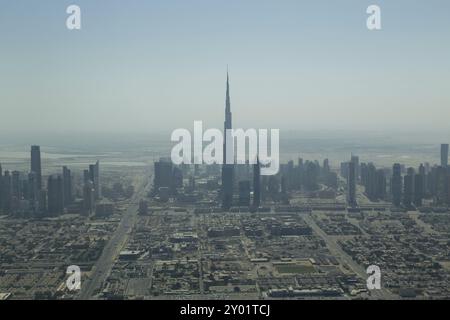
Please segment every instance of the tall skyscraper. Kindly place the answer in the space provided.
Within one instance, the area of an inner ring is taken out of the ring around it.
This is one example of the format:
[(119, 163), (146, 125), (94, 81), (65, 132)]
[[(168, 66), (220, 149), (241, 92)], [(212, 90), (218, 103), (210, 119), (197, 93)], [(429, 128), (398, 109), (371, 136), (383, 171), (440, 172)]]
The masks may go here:
[(37, 184), (36, 175), (33, 171), (28, 174), (28, 198), (30, 202), (30, 211), (34, 214), (38, 213), (39, 204), (40, 192), (38, 189)]
[(402, 197), (402, 182), (401, 169), (401, 165), (397, 163), (393, 165), (393, 173), (391, 181), (391, 185), (392, 199), (394, 206), (400, 206)]
[(172, 184), (173, 174), (173, 163), (170, 161), (163, 158), (160, 159), (160, 160), (154, 163), (154, 185), (155, 191), (159, 191), (160, 188), (171, 188)]
[(96, 199), (101, 199), (102, 197), (101, 183), (100, 174), (100, 164), (99, 160), (97, 160), (95, 165), (95, 169), (94, 182), (96, 189), (95, 193)]
[(424, 195), (424, 182), (423, 184), (424, 175), (420, 173), (420, 170), (419, 173), (415, 175), (414, 180), (414, 204), (416, 207), (420, 207), (422, 206), (422, 202)]
[(91, 181), (89, 170), (83, 170), (83, 183), (85, 184), (89, 181)]
[(422, 177), (418, 180), (420, 180), (422, 184), (421, 190), (422, 192), (421, 196), (424, 197), (428, 194), (427, 183), (427, 174), (426, 167), (421, 163), (418, 170), (418, 174)]
[(90, 179), (93, 183), (94, 185), (94, 196), (96, 200), (100, 199), (101, 197), (100, 175), (100, 167), (98, 159), (95, 164), (89, 166), (89, 171)]
[(314, 191), (318, 189), (319, 187), (318, 180), (319, 178), (320, 168), (318, 164), (314, 162), (307, 160), (305, 163), (305, 172), (304, 179), (305, 189), (308, 191)]
[[(230, 103), (229, 80), (228, 72), (227, 71), (226, 94), (225, 110), (224, 133), (223, 155), (222, 176), (222, 206), (224, 209), (228, 209), (232, 206), (233, 196), (233, 185), (234, 165), (227, 163), (227, 151), (232, 150), (233, 146), (233, 142), (231, 137), (227, 135), (227, 130), (232, 128), (232, 116)], [(228, 157), (230, 157), (229, 153)]]
[(380, 199), (384, 200), (386, 197), (386, 180), (385, 173), (383, 169), (378, 169), (377, 172), (377, 198)]
[(352, 155), (351, 158), (351, 162), (354, 163), (355, 171), (355, 177), (359, 182), (360, 176), (360, 170), (359, 157), (355, 155)]
[(441, 166), (446, 167), (448, 166), (448, 162), (449, 148), (449, 144), (441, 144)]
[(367, 164), (369, 165), (361, 164), (361, 180), (363, 181), (365, 188), (365, 192), (367, 196), (370, 200), (374, 201), (378, 200), (377, 186), (378, 182), (377, 170), (373, 163), (372, 163)]
[(48, 177), (47, 194), (48, 200), (47, 202), (49, 215), (54, 216), (58, 215), (63, 213), (64, 209), (63, 181), (62, 177), (59, 173), (58, 175), (52, 175)]
[(257, 158), (257, 162), (253, 166), (253, 205), (256, 209), (260, 206), (261, 200), (261, 178), (260, 165), (259, 158)]
[(20, 176), (20, 172), (18, 171), (13, 171), (12, 174), (11, 187), (12, 197), (16, 199), (17, 200), (21, 200), (22, 194)]
[(11, 206), (10, 213), (14, 214), (13, 215), (17, 214), (20, 208), (20, 203), (21, 199), (20, 198), (16, 196), (15, 192), (13, 190), (15, 182), (17, 181), (15, 176), (13, 174), (11, 177)]
[(42, 190), (42, 178), (41, 161), (41, 157), (40, 146), (34, 145), (35, 146), (31, 146), (31, 172), (34, 172), (36, 175), (36, 182), (38, 190)]
[(182, 171), (179, 167), (175, 166), (174, 166), (172, 171), (171, 186), (171, 191), (172, 193), (176, 193), (176, 189), (178, 188), (182, 188), (183, 186), (183, 175)]
[(72, 178), (70, 169), (69, 169), (65, 166), (63, 166), (63, 183), (64, 189), (63, 187), (64, 197), (64, 206), (66, 206), (72, 203), (73, 198), (72, 191)]
[(84, 214), (86, 215), (90, 215), (93, 213), (95, 202), (95, 190), (93, 182), (89, 180), (85, 182), (83, 189), (83, 206)]
[[(365, 186), (367, 187), (368, 178), (369, 170), (369, 165), (366, 163), (361, 163), (360, 166), (360, 183)], [(366, 192), (367, 194), (367, 189)]]
[(324, 158), (323, 165), (323, 171), (327, 173), (330, 172), (330, 167), (329, 160), (327, 157), (325, 160)]
[(415, 173), (413, 168), (408, 168), (406, 177), (405, 175), (404, 178), (404, 186), (403, 199), (403, 203), (406, 208), (411, 207), (413, 201), (414, 191), (414, 177)]
[(386, 194), (386, 181), (385, 174), (383, 169), (377, 169), (373, 163), (361, 163), (361, 181), (365, 187), (365, 192), (368, 198), (373, 201), (377, 201), (385, 198)]
[(355, 163), (354, 161), (350, 161), (348, 165), (347, 187), (348, 188), (347, 193), (347, 202), (349, 206), (354, 207), (357, 205), (356, 200), (356, 168)]
[(9, 171), (5, 171), (2, 178), (1, 193), (2, 201), (1, 199), (2, 205), (3, 213), (8, 214), (12, 213), (11, 212), (12, 197), (11, 178)]
[(447, 167), (442, 166), (436, 167), (436, 204), (442, 206), (447, 204), (449, 198), (448, 193), (449, 188), (448, 179), (448, 174)]

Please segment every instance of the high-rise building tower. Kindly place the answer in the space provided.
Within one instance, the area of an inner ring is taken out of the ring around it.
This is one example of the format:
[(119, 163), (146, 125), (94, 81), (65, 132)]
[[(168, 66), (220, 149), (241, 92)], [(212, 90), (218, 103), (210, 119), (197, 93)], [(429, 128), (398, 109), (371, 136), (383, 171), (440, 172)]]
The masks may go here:
[(355, 170), (355, 174), (356, 180), (358, 180), (359, 182), (360, 176), (360, 170), (359, 157), (355, 155), (352, 154), (351, 158), (351, 162), (354, 163)]
[(354, 161), (350, 161), (348, 165), (347, 187), (348, 188), (347, 193), (347, 202), (349, 206), (354, 207), (357, 205), (356, 200), (356, 166)]
[(415, 175), (414, 180), (414, 205), (417, 207), (421, 207), (422, 205), (424, 194), (424, 182), (423, 184), (424, 175), (421, 174), (419, 170), (419, 173)]
[(449, 198), (448, 191), (449, 190), (448, 175), (447, 167), (441, 166), (440, 166), (436, 168), (436, 204), (442, 206), (447, 204)]
[(375, 166), (372, 162), (366, 165), (363, 162), (361, 165), (361, 179), (364, 183), (365, 188), (365, 192), (367, 196), (370, 200), (374, 201), (378, 200), (378, 192), (377, 188), (378, 180), (377, 171)]
[(402, 197), (402, 182), (401, 169), (401, 165), (397, 163), (393, 165), (393, 173), (391, 181), (392, 202), (396, 207), (400, 206)]
[(92, 165), (89, 166), (89, 171), (90, 179), (93, 183), (94, 185), (94, 194), (95, 200), (97, 200), (101, 198), (101, 194), (100, 177), (100, 168), (99, 161), (96, 161), (96, 163)]
[(420, 180), (422, 184), (421, 191), (422, 192), (421, 194), (422, 198), (426, 196), (428, 192), (427, 185), (427, 172), (425, 167), (424, 164), (421, 163), (418, 170), (418, 174), (422, 177), (418, 180)]
[(95, 192), (94, 183), (90, 180), (89, 180), (85, 182), (83, 189), (83, 213), (88, 216), (92, 214), (94, 210), (95, 202)]
[(89, 170), (83, 170), (83, 180), (84, 186), (87, 182), (91, 181), (90, 177)]
[(160, 160), (154, 163), (154, 187), (156, 192), (159, 192), (160, 188), (171, 188), (173, 184), (173, 163), (167, 159), (161, 158)]
[(41, 163), (41, 159), (40, 146), (34, 145), (35, 146), (31, 146), (31, 172), (34, 172), (36, 175), (36, 182), (38, 190), (42, 190), (42, 178)]
[(66, 206), (72, 203), (73, 198), (72, 193), (72, 181), (71, 170), (69, 169), (65, 166), (63, 166), (63, 181), (64, 189), (63, 187), (64, 195), (64, 206)]
[(2, 178), (1, 193), (2, 200), (1, 200), (3, 212), (5, 214), (11, 214), (12, 194), (12, 185), (11, 176), (9, 171), (5, 171)]
[(228, 209), (232, 206), (233, 196), (233, 186), (234, 164), (228, 163), (227, 162), (227, 156), (231, 157), (232, 153), (227, 155), (227, 152), (233, 151), (233, 143), (232, 138), (228, 133), (227, 135), (227, 130), (232, 129), (232, 116), (230, 103), (229, 80), (228, 72), (227, 71), (226, 94), (225, 110), (224, 133), (223, 155), (222, 176), (222, 188), (221, 192), (222, 198), (222, 206), (224, 209)]
[(448, 165), (448, 160), (449, 148), (449, 144), (441, 144), (441, 166), (443, 167), (447, 167)]
[(256, 209), (260, 206), (261, 200), (261, 178), (260, 165), (259, 158), (257, 158), (256, 164), (253, 165), (253, 205)]
[(413, 201), (414, 193), (414, 179), (415, 173), (413, 168), (408, 168), (406, 177), (405, 175), (404, 178), (404, 186), (403, 191), (404, 189), (403, 196), (403, 203), (406, 208), (411, 207)]
[(386, 180), (385, 173), (383, 169), (378, 169), (377, 172), (377, 198), (380, 199), (384, 200), (386, 197)]
[(13, 171), (12, 174), (11, 183), (11, 187), (12, 197), (16, 199), (17, 200), (21, 200), (22, 196), (21, 183), (20, 176), (20, 172), (18, 171)]
[(47, 189), (48, 189), (47, 195), (48, 199), (47, 201), (48, 207), (48, 211), (49, 215), (54, 216), (62, 214), (64, 210), (63, 180), (62, 176), (58, 174), (59, 175), (53, 175), (49, 176), (48, 181)]
[(20, 202), (22, 198), (22, 188), (21, 183), (20, 172), (18, 171), (12, 171), (11, 180), (11, 213), (15, 215), (18, 211), (20, 206)]
[(33, 171), (28, 174), (28, 199), (30, 202), (30, 211), (34, 214), (38, 213), (39, 203), (40, 191), (39, 191), (37, 186), (36, 175)]

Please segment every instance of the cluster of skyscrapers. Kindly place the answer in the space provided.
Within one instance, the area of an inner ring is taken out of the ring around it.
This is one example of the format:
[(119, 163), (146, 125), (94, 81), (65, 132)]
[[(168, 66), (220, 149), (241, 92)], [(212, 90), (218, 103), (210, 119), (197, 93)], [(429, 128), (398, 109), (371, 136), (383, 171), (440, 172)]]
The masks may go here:
[(53, 174), (48, 176), (46, 188), (43, 187), (41, 156), (40, 146), (31, 146), (31, 159), (30, 172), (26, 175), (18, 171), (8, 171), (2, 172), (2, 168), (0, 163), (0, 211), (6, 214), (9, 214), (26, 217), (35, 217), (56, 216), (62, 214), (66, 211), (81, 212), (85, 214), (91, 214), (95, 206), (95, 201), (101, 198), (101, 194), (99, 169), (99, 162), (89, 166), (89, 170), (84, 170), (84, 179), (82, 200), (77, 199), (74, 189), (74, 185), (73, 176), (70, 169), (63, 165), (62, 174)]
[[(328, 159), (325, 159), (322, 166), (316, 161), (304, 161), (300, 158), (296, 167), (293, 161), (280, 165), (280, 171), (277, 175), (269, 176), (261, 176), (261, 165), (258, 159), (255, 164), (230, 164), (227, 157), (232, 138), (224, 134), (223, 155), (223, 162), (221, 170), (221, 184), (216, 184), (210, 180), (209, 184), (211, 189), (218, 188), (219, 201), (222, 209), (228, 210), (232, 207), (242, 207), (259, 208), (263, 201), (288, 202), (288, 192), (296, 190), (304, 190), (314, 192), (320, 189), (320, 185), (325, 185), (327, 189), (323, 193), (331, 192), (334, 196), (332, 189), (337, 189), (338, 175), (330, 169)], [(176, 190), (183, 187), (183, 175), (186, 171), (182, 165), (181, 168), (172, 165), (170, 159), (162, 159), (155, 162), (154, 189), (154, 195), (158, 195), (161, 200), (168, 201), (170, 195), (176, 195), (179, 201), (182, 198), (186, 199), (186, 194), (180, 195)], [(232, 119), (229, 78), (227, 73), (226, 87), (225, 110), (224, 132), (232, 128)], [(189, 190), (195, 190), (195, 181), (198, 164), (194, 166), (194, 174), (190, 177)], [(216, 174), (217, 165), (212, 165), (207, 167), (212, 175)]]
[(450, 170), (448, 164), (448, 160), (449, 144), (441, 144), (441, 160), (440, 165), (431, 166), (428, 163), (422, 164), (417, 168), (409, 167), (407, 168), (399, 163), (395, 163), (391, 169), (377, 169), (373, 163), (363, 163), (359, 164), (359, 158), (353, 155), (350, 162), (341, 163), (341, 175), (347, 179), (347, 202), (349, 206), (357, 206), (356, 195), (356, 186), (358, 182), (365, 187), (365, 195), (372, 201), (376, 201), (380, 200), (391, 201), (395, 207), (402, 207), (409, 209), (414, 207), (419, 208), (424, 205), (424, 200), (427, 199), (429, 204), (435, 206), (450, 206)]
[[(226, 88), (223, 156), (223, 162), (221, 170), (221, 184), (208, 180), (208, 189), (218, 189), (219, 201), (223, 210), (228, 210), (233, 207), (248, 207), (259, 208), (263, 201), (289, 204), (289, 192), (298, 191), (313, 194), (319, 198), (326, 198), (331, 199), (336, 197), (340, 185), (337, 170), (331, 170), (328, 159), (324, 160), (321, 166), (318, 161), (304, 161), (300, 158), (296, 166), (292, 160), (285, 164), (281, 164), (279, 174), (270, 176), (261, 176), (261, 169), (259, 160), (255, 165), (244, 164), (230, 164), (227, 158), (233, 144), (226, 132), (232, 128), (232, 119), (229, 78), (227, 73)], [(357, 192), (358, 184), (363, 186), (365, 195), (371, 202), (384, 201), (390, 201), (396, 207), (407, 209), (423, 207), (425, 199), (428, 205), (439, 206), (450, 206), (450, 170), (448, 164), (449, 145), (444, 143), (441, 147), (441, 164), (431, 167), (428, 163), (422, 164), (417, 168), (408, 168), (396, 162), (392, 168), (378, 168), (372, 163), (360, 163), (358, 156), (352, 155), (350, 161), (341, 163), (340, 173), (346, 184), (346, 195), (347, 205), (351, 208), (358, 208)], [(182, 203), (188, 198), (183, 190), (182, 195), (177, 191), (183, 188), (183, 175), (188, 171), (173, 165), (170, 159), (162, 159), (155, 163), (154, 194), (164, 201), (168, 201), (170, 196), (176, 196)], [(194, 174), (190, 177), (189, 190), (194, 192), (198, 166), (195, 165)], [(218, 167), (213, 165), (208, 168), (214, 176)], [(192, 196), (188, 202), (193, 203), (201, 199)], [(254, 175), (251, 179), (250, 172)]]
[[(261, 177), (261, 169), (259, 160), (253, 167), (253, 202), (250, 201), (250, 180), (242, 179), (241, 175), (236, 177), (236, 173), (239, 172), (241, 167), (246, 165), (239, 165), (227, 164), (228, 138), (225, 133), (224, 141), (223, 154), (224, 159), (222, 167), (222, 181), (220, 191), (223, 209), (229, 209), (233, 206), (248, 206), (259, 207), (262, 201), (288, 202), (287, 192), (301, 189), (312, 192), (319, 190), (319, 183), (323, 183), (326, 187), (337, 188), (337, 174), (331, 171), (328, 160), (325, 158), (322, 168), (317, 161), (304, 161), (300, 158), (296, 167), (293, 161), (280, 165), (280, 171), (277, 175)], [(227, 73), (224, 131), (232, 128), (232, 118), (230, 98), (229, 78)], [(238, 186), (239, 196), (236, 200), (234, 196), (234, 191)], [(330, 190), (321, 190), (326, 193)]]
[(177, 167), (173, 165), (171, 159), (165, 158), (161, 158), (160, 160), (154, 163), (154, 184), (153, 188), (154, 194), (160, 197), (163, 201), (167, 201), (170, 195), (176, 194), (177, 188), (181, 188), (183, 184), (183, 174), (181, 170)]

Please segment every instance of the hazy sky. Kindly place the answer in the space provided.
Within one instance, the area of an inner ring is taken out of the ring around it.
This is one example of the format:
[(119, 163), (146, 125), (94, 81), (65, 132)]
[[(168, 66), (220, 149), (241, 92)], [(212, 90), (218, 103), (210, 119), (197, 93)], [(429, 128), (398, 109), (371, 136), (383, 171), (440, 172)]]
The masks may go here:
[[(234, 125), (244, 127), (294, 129), (395, 129), (449, 129), (450, 106), (450, 2), (446, 0), (389, 0), (268, 1), (264, 0), (163, 0), (158, 1), (76, 0), (48, 0), (44, 1), (0, 0), (0, 131), (28, 130), (33, 131), (136, 131), (171, 130), (179, 127), (192, 128), (194, 120), (203, 120), (208, 127), (222, 127), (224, 112), (226, 65), (230, 65), (231, 97)], [(82, 31), (70, 31), (65, 27), (66, 7), (71, 4), (80, 5), (82, 12)], [(369, 32), (366, 27), (366, 8), (371, 4), (378, 4), (382, 10), (382, 31)]]

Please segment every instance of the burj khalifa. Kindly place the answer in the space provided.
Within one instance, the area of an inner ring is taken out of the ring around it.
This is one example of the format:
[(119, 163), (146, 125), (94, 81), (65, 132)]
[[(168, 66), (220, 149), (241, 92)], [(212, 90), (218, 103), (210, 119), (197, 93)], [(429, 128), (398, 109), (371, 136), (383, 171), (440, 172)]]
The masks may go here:
[[(232, 116), (230, 104), (229, 76), (229, 75), (227, 70), (226, 95), (225, 110), (224, 133), (223, 155), (222, 176), (222, 188), (221, 192), (222, 200), (222, 208), (228, 209), (232, 206), (233, 194), (233, 186), (234, 164), (233, 143), (232, 136), (227, 131), (228, 129), (232, 129)], [(230, 159), (227, 162), (227, 155)]]

